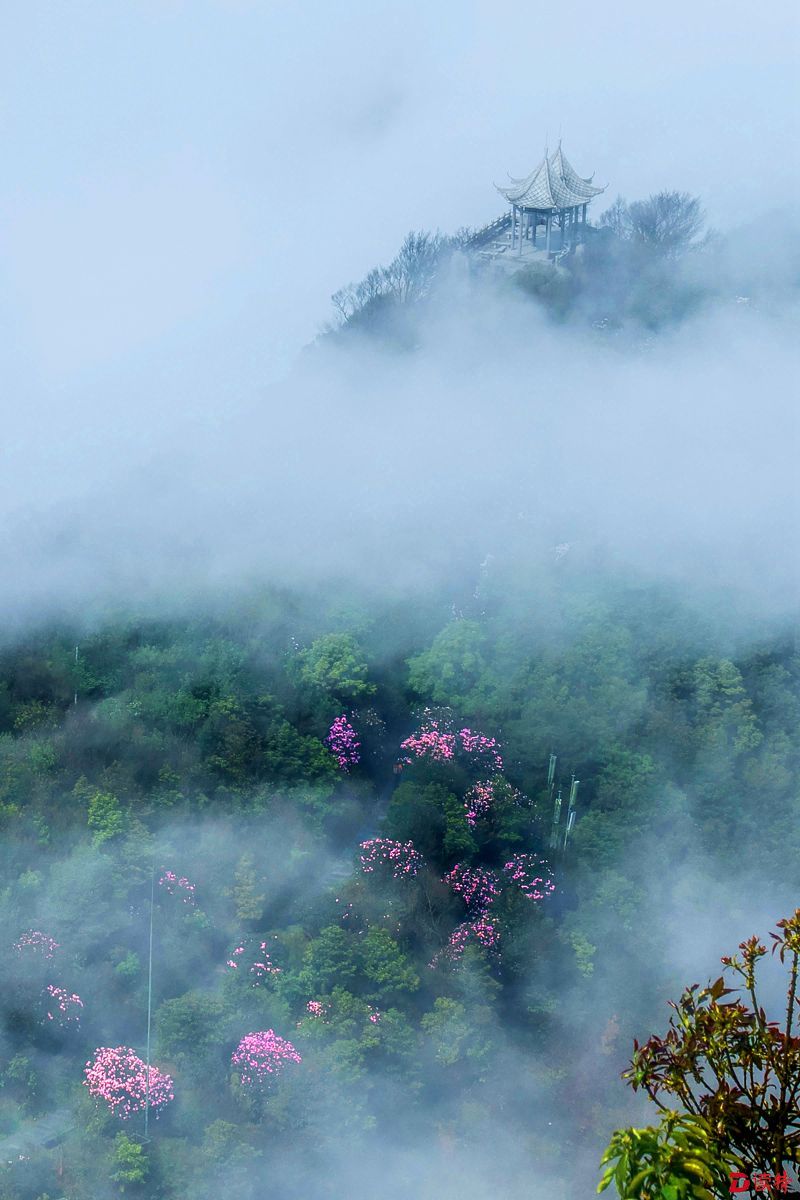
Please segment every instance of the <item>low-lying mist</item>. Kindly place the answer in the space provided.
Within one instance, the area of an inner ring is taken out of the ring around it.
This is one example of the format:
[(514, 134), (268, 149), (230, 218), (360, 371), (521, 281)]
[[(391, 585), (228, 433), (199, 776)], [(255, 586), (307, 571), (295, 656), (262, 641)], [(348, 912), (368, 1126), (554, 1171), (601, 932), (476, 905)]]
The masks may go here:
[(557, 324), (536, 304), (460, 269), (441, 282), (417, 324), (414, 349), (397, 351), (370, 337), (324, 338), (277, 384), (208, 402), (154, 375), (132, 396), (118, 379), (88, 382), (69, 399), (44, 394), (7, 414), (8, 464), (2, 483), (5, 620), (13, 623), (110, 602), (164, 602), (265, 581), (316, 583), (336, 575), (378, 586), (412, 591), (463, 561), (475, 568), (488, 555), (547, 556), (557, 545), (617, 567), (698, 587), (729, 586), (762, 613), (790, 608), (797, 590), (796, 407), (794, 403), (796, 299), (784, 291), (782, 303), (737, 302), (734, 286), (682, 323), (652, 335), (635, 327), (610, 332), (577, 322)]

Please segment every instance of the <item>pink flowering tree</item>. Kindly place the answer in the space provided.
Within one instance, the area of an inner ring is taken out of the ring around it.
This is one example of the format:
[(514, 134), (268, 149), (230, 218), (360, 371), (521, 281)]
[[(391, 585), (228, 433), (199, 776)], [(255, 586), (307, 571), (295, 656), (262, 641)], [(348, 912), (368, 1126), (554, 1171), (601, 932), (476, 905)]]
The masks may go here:
[(196, 886), (185, 877), (178, 877), (173, 871), (163, 870), (162, 874), (158, 881), (159, 886), (166, 894), (179, 896), (184, 904), (195, 905), (195, 894)]
[(494, 801), (494, 792), (492, 780), (476, 782), (467, 792), (464, 798), (464, 806), (468, 825), (473, 829), (476, 825), (478, 820), (487, 816), (491, 811)]
[(481, 915), (474, 920), (459, 924), (451, 935), (446, 946), (434, 957), (429, 966), (434, 969), (443, 963), (455, 964), (460, 961), (468, 945), (472, 943), (483, 947), (492, 952), (497, 952), (500, 940), (498, 928), (487, 915)]
[(474, 914), (485, 914), (500, 893), (500, 882), (497, 873), (491, 869), (480, 867), (471, 868), (461, 864), (457, 864), (444, 876), (444, 880), (456, 894), (460, 896), (469, 911)]
[[(148, 1068), (129, 1046), (99, 1047), (84, 1068), (85, 1078), (83, 1082), (93, 1097), (105, 1101), (112, 1113), (124, 1119), (145, 1109), (148, 1095)], [(157, 1116), (174, 1097), (173, 1081), (170, 1076), (151, 1065), (149, 1069), (149, 1108)]]
[(281, 973), (281, 968), (272, 963), (267, 942), (253, 938), (244, 938), (237, 942), (226, 960), (226, 967), (229, 973), (236, 973), (238, 977), (247, 978), (252, 986), (257, 987), (268, 979)]
[(512, 786), (498, 774), (490, 778), (478, 781), (471, 786), (464, 796), (464, 807), (468, 826), (472, 829), (480, 822), (489, 817), (497, 807), (511, 805), (520, 809), (529, 803), (520, 791)]
[(35, 957), (48, 960), (53, 958), (59, 945), (50, 935), (38, 930), (26, 930), (14, 944), (14, 949), (19, 955), (31, 958)]
[(432, 718), (423, 722), (419, 729), (402, 742), (400, 748), (404, 753), (404, 761), (410, 764), (417, 758), (427, 758), (436, 762), (448, 762), (453, 760), (455, 755), (456, 739), (454, 734), (442, 728), (438, 720)]
[(462, 864), (457, 864), (444, 876), (444, 880), (463, 901), (469, 913), (469, 919), (458, 925), (451, 935), (447, 945), (437, 954), (429, 965), (434, 968), (442, 962), (454, 963), (460, 960), (468, 944), (474, 943), (494, 952), (498, 952), (500, 937), (498, 926), (491, 916), (492, 905), (501, 893), (500, 876), (491, 869), (480, 867), (468, 867)]
[(504, 873), (509, 882), (515, 885), (525, 898), (539, 901), (555, 892), (555, 884), (550, 867), (539, 855), (532, 853), (519, 853), (512, 856), (504, 865)]
[(360, 761), (360, 743), (357, 738), (355, 730), (348, 720), (345, 715), (340, 715), (333, 722), (325, 739), (326, 743), (336, 759), (339, 766), (346, 773)]
[(233, 1067), (238, 1074), (242, 1085), (247, 1088), (260, 1089), (268, 1087), (274, 1079), (281, 1075), (287, 1065), (302, 1062), (301, 1057), (292, 1043), (276, 1034), (271, 1029), (248, 1034), (242, 1038), (232, 1055), (231, 1062)]
[(323, 1019), (327, 1011), (328, 1006), (321, 1002), (316, 1000), (309, 1000), (306, 1005), (306, 1011), (310, 1018)]
[(379, 869), (390, 869), (394, 879), (415, 876), (422, 865), (422, 857), (410, 841), (403, 843), (391, 839), (378, 837), (359, 844), (361, 869), (369, 875)]
[(410, 764), (416, 759), (427, 759), (434, 762), (444, 763), (461, 760), (472, 769), (478, 769), (494, 773), (502, 771), (503, 761), (497, 741), (467, 727), (454, 731), (449, 717), (426, 709), (418, 729), (401, 743), (404, 761)]
[(71, 994), (65, 989), (49, 983), (44, 990), (45, 1010), (45, 1020), (49, 1021), (62, 1028), (79, 1026), (83, 1005), (81, 998), (76, 994)]
[(503, 771), (503, 761), (496, 738), (489, 738), (468, 728), (462, 728), (457, 735), (462, 752), (476, 765), (480, 764), (495, 772)]

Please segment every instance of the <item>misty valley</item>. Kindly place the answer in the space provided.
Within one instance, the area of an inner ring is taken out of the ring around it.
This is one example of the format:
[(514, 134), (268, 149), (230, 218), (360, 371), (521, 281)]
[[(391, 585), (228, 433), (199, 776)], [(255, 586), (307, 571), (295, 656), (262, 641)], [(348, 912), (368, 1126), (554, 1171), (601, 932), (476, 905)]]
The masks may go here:
[[(592, 1194), (601, 1153), (614, 1126), (644, 1126), (653, 1115), (620, 1081), (635, 1037), (662, 1027), (690, 967), (714, 974), (712, 911), (730, 940), (749, 908), (752, 882), (790, 879), (799, 852), (795, 794), (800, 664), (791, 630), (752, 642), (725, 611), (697, 611), (664, 584), (622, 583), (562, 551), (523, 571), (513, 558), (417, 596), (414, 603), (340, 585), (320, 595), (261, 588), (224, 612), (40, 628), (5, 647), (0, 661), (5, 969), (3, 1000), (3, 1195), (367, 1196), (378, 1173), (382, 1195), (487, 1195), (498, 1155), (524, 1182), (527, 1163), (553, 1195)], [(524, 1196), (527, 1183), (507, 1183), (503, 1194)]]

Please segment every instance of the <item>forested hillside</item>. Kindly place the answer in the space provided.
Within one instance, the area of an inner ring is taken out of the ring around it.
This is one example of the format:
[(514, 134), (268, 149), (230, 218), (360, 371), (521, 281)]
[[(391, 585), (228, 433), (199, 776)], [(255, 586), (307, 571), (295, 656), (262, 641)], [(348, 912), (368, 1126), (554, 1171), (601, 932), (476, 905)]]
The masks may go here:
[[(664, 1001), (684, 979), (686, 923), (701, 927), (706, 906), (750, 913), (757, 880), (797, 888), (800, 843), (797, 801), (800, 661), (792, 628), (774, 627), (755, 638), (731, 613), (696, 605), (667, 587), (584, 572), (566, 552), (526, 574), (491, 563), (461, 585), (394, 599), (353, 586), (321, 592), (262, 589), (214, 614), (147, 617), (119, 610), (90, 625), (39, 625), (4, 644), (0, 658), (3, 987), (0, 1197), (121, 1196), (180, 1198), (342, 1197), (346, 1195), (528, 1196), (534, 1183), (556, 1198), (592, 1194), (601, 1152), (615, 1126), (642, 1115), (618, 1079), (634, 1038), (664, 1016)], [(151, 905), (152, 909), (152, 1070), (147, 1104), (141, 1068), (146, 1057)], [(565, 842), (568, 792), (578, 779), (575, 825)], [(564, 796), (555, 840), (552, 813), (559, 788)]]

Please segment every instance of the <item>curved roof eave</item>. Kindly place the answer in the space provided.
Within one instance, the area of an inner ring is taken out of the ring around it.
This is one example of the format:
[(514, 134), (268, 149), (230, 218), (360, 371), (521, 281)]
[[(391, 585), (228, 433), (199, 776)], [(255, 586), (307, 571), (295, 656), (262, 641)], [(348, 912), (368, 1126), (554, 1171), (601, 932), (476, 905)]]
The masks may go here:
[(595, 196), (602, 193), (605, 189), (597, 187), (588, 180), (580, 177), (565, 157), (560, 144), (551, 156), (546, 154), (531, 174), (521, 179), (509, 176), (510, 185), (503, 187), (495, 184), (496, 189), (511, 203), (521, 207), (542, 210), (577, 207), (587, 203)]

